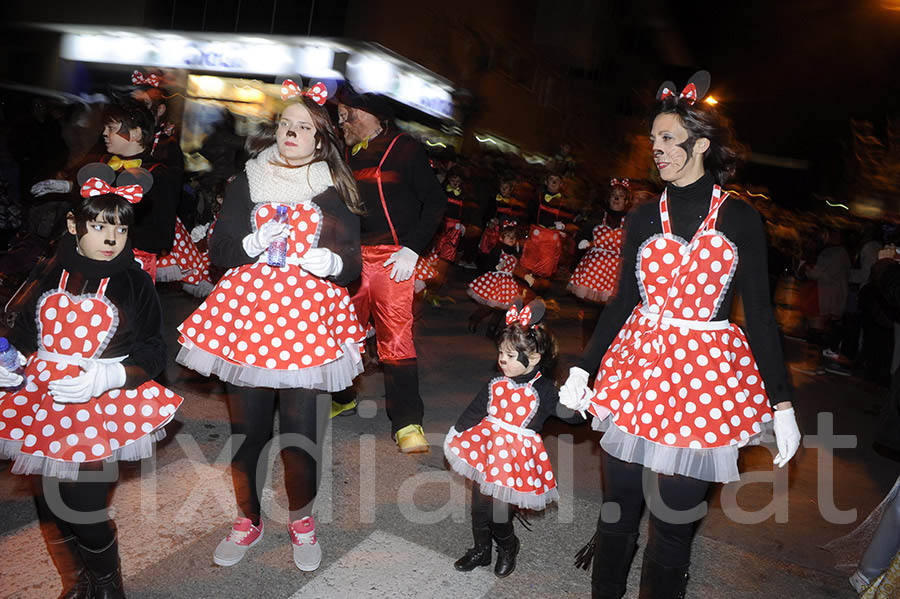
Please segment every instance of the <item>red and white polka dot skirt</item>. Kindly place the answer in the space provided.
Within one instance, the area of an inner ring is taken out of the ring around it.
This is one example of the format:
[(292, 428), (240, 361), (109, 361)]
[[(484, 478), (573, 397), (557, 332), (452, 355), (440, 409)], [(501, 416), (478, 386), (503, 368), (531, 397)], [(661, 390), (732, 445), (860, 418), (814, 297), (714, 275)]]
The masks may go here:
[[(243, 386), (282, 388), (306, 388), (336, 391), (346, 388), (363, 369), (359, 345), (365, 337), (346, 289), (303, 270), (298, 264), (299, 259), (310, 247), (316, 247), (322, 218), (319, 208), (312, 202), (289, 206), (290, 239), (286, 267), (268, 267), (264, 254), (258, 263), (229, 269), (203, 303), (179, 327), (181, 348), (176, 361), (207, 376), (214, 374), (224, 381)], [(275, 216), (277, 205), (261, 204), (255, 208), (252, 221), (254, 230)]]
[(728, 321), (712, 321), (729, 287), (738, 263), (737, 248), (715, 228), (715, 219), (723, 199), (720, 188), (716, 187), (711, 212), (689, 244), (671, 233), (665, 195), (659, 201), (664, 234), (649, 238), (638, 251), (637, 272), (642, 299), (604, 355), (594, 388), (596, 394), (590, 411), (601, 420), (607, 409), (613, 414), (604, 422), (595, 421), (595, 428), (606, 431), (602, 444), (607, 451), (624, 461), (637, 462), (665, 475), (674, 473), (717, 482), (737, 481), (737, 448), (758, 441), (764, 426), (773, 419), (764, 385), (743, 330)]
[(595, 301), (605, 301), (616, 291), (621, 261), (621, 248), (623, 237), (623, 226), (614, 229), (606, 225), (604, 216), (604, 222), (593, 229), (592, 236), (592, 247), (583, 257), (574, 271), (567, 288), (579, 298)]
[(558, 498), (556, 480), (540, 434), (525, 428), (536, 414), (540, 400), (532, 385), (541, 376), (539, 372), (530, 382), (519, 384), (504, 376), (491, 381), (487, 416), (474, 426), (463, 431), (450, 430), (445, 439), (444, 452), (448, 462), (455, 471), (480, 485), (481, 491), (502, 501), (527, 509), (539, 510)]
[(118, 311), (104, 295), (108, 279), (102, 281), (96, 294), (74, 296), (64, 290), (68, 274), (64, 271), (58, 288), (44, 294), (38, 301), (39, 350), (29, 358), (25, 371), (25, 386), (16, 392), (0, 392), (0, 455), (15, 460), (12, 471), (19, 474), (35, 474), (76, 479), (80, 464), (105, 460), (136, 460), (151, 456), (153, 442), (165, 436), (163, 428), (171, 419), (184, 399), (151, 380), (134, 389), (116, 389), (79, 404), (55, 403), (49, 391), (50, 381), (79, 376), (90, 362), (99, 358), (113, 336), (118, 324)]
[(209, 279), (209, 262), (197, 248), (191, 238), (189, 233), (180, 220), (176, 218), (175, 235), (173, 245), (169, 253), (158, 260), (157, 271), (157, 280), (161, 282), (176, 281), (182, 281), (188, 284), (197, 285), (205, 278)]
[(414, 273), (415, 279), (415, 293), (418, 293), (424, 289), (429, 281), (435, 278), (438, 273), (435, 265), (440, 258), (436, 249), (434, 249), (426, 256), (420, 257), (417, 262)]
[(503, 309), (508, 308), (511, 302), (522, 293), (521, 286), (512, 274), (518, 260), (516, 256), (505, 252), (501, 252), (500, 262), (501, 266), (496, 270), (482, 274), (471, 282), (468, 288), (468, 295), (476, 302), (496, 308)]

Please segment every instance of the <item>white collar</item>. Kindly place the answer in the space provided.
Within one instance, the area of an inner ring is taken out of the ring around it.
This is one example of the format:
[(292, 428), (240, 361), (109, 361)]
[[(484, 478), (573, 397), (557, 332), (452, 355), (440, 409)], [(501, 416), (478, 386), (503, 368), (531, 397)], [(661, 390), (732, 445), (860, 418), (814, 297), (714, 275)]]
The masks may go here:
[(279, 203), (286, 204), (305, 203), (334, 185), (327, 162), (321, 161), (295, 168), (287, 168), (274, 163), (282, 161), (277, 149), (277, 145), (274, 144), (264, 150), (256, 157), (246, 163), (245, 170), (247, 174), (252, 202), (257, 204), (268, 203)]

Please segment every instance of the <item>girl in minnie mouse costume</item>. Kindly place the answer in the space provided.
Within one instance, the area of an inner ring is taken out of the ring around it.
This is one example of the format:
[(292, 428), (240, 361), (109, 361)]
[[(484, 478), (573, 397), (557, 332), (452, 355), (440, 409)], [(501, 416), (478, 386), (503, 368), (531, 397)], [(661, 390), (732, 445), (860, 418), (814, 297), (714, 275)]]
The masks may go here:
[[(738, 480), (738, 448), (759, 442), (764, 431), (774, 429), (778, 452), (773, 462), (782, 468), (799, 448), (800, 439), (768, 290), (765, 234), (759, 214), (750, 205), (729, 197), (720, 187), (733, 175), (739, 155), (730, 127), (714, 107), (699, 101), (709, 88), (709, 74), (703, 70), (695, 75), (679, 95), (670, 81), (661, 85), (653, 112), (650, 139), (657, 170), (666, 187), (659, 201), (639, 206), (628, 218), (623, 251), (623, 276), (614, 300), (605, 308), (579, 366), (573, 367), (560, 392), (561, 403), (573, 409), (588, 409), (594, 417), (594, 429), (605, 431), (602, 441), (603, 500), (618, 503), (622, 514), (617, 522), (598, 521), (593, 550), (592, 588), (594, 598), (619, 598), (624, 595), (644, 500), (642, 481), (645, 469), (664, 476), (656, 477), (660, 499), (670, 510), (688, 511), (703, 503), (712, 483)], [(670, 523), (651, 508), (650, 529), (641, 575), (640, 599), (676, 599), (685, 593), (695, 522)], [(735, 294), (741, 294), (748, 334), (727, 320)], [(598, 372), (593, 390), (588, 388), (589, 375)]]
[[(105, 464), (119, 460), (139, 460), (151, 455), (154, 442), (165, 436), (164, 428), (181, 404), (183, 399), (151, 380), (165, 367), (166, 356), (160, 307), (152, 281), (133, 258), (128, 231), (136, 216), (132, 204), (139, 202), (153, 180), (143, 169), (128, 169), (118, 176), (119, 187), (111, 187), (116, 175), (106, 164), (95, 163), (82, 168), (78, 174), (83, 200), (68, 216), (68, 235), (64, 236), (52, 261), (38, 271), (30, 298), (26, 300), (25, 318), (18, 319), (11, 336), (21, 351), (25, 386), (17, 391), (0, 392), (0, 457), (14, 459), (12, 473), (35, 474), (35, 501), (48, 549), (63, 578), (63, 597), (110, 599), (124, 597), (115, 530), (105, 514), (116, 471), (106, 472)], [(23, 378), (0, 368), (0, 387), (20, 384)], [(98, 522), (92, 512), (105, 515)]]
[(519, 251), (517, 230), (515, 221), (504, 221), (499, 238), (500, 243), (491, 252), (490, 257), (495, 266), (495, 270), (483, 274), (472, 281), (469, 285), (467, 293), (479, 305), (468, 320), (468, 331), (475, 333), (479, 323), (490, 313), (495, 312), (488, 327), (487, 335), (491, 338), (495, 337), (503, 313), (522, 292), (523, 286), (512, 274), (518, 262)]
[[(524, 308), (519, 298), (506, 313), (506, 326), (498, 337), (498, 365), (502, 373), (483, 387), (447, 434), (444, 444), (444, 454), (452, 469), (472, 481), (472, 529), (475, 545), (453, 564), (457, 570), (468, 571), (491, 564), (492, 538), (497, 544), (498, 556), (494, 571), (496, 577), (506, 577), (514, 571), (520, 544), (514, 533), (512, 518), (516, 507), (539, 511), (558, 498), (556, 481), (540, 432), (546, 419), (557, 413), (558, 393), (550, 374), (557, 350), (556, 339), (540, 321), (545, 312), (544, 303), (537, 299)], [(572, 414), (567, 420), (580, 418)]]
[[(214, 374), (226, 383), (233, 434), (247, 435), (233, 459), (232, 472), (239, 509), (242, 513), (214, 553), (214, 562), (222, 567), (236, 565), (262, 536), (258, 466), (263, 449), (272, 437), (272, 415), (277, 394), (281, 434), (302, 438), (301, 448), (293, 444), (282, 450), (290, 508), (294, 564), (303, 571), (313, 571), (320, 565), (321, 551), (311, 513), (319, 481), (321, 439), (328, 419), (329, 409), (317, 406), (317, 393), (343, 390), (363, 370), (359, 344), (366, 338), (344, 286), (358, 277), (361, 269), (359, 226), (360, 201), (355, 181), (339, 152), (340, 145), (324, 105), (328, 91), (320, 82), (304, 93), (291, 80), (283, 82), (282, 97), (286, 102), (273, 135), (260, 140), (261, 151), (230, 184), (209, 245), (211, 262), (229, 269), (199, 308), (179, 326), (181, 346), (177, 361), (207, 376)], [(269, 266), (275, 254), (271, 243), (287, 239), (285, 266)], [(286, 214), (287, 223), (276, 220), (278, 212)]]

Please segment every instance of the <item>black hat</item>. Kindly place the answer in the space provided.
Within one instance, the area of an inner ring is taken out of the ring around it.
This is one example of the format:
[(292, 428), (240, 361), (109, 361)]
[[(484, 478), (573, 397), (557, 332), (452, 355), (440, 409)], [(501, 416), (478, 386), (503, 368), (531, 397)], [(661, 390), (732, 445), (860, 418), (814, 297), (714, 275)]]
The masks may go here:
[(342, 93), (339, 94), (338, 100), (347, 106), (365, 111), (382, 120), (393, 120), (394, 116), (394, 111), (390, 101), (387, 97), (381, 94), (371, 93), (365, 93), (361, 94), (357, 93), (348, 86), (342, 89)]

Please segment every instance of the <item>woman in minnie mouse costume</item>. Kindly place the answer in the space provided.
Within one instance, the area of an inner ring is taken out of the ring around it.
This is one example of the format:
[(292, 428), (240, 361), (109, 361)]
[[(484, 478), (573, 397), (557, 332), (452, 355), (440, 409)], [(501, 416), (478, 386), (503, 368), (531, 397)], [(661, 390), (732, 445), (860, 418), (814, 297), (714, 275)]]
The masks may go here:
[[(207, 376), (213, 373), (227, 384), (232, 433), (247, 436), (232, 460), (232, 474), (241, 515), (215, 551), (214, 562), (222, 566), (236, 565), (263, 535), (257, 469), (263, 450), (272, 437), (272, 415), (277, 394), (281, 434), (303, 437), (301, 445), (282, 449), (290, 507), (294, 564), (303, 571), (313, 571), (321, 564), (321, 550), (311, 514), (319, 479), (321, 438), (330, 412), (317, 408), (317, 393), (343, 390), (363, 368), (359, 345), (365, 338), (345, 287), (360, 275), (359, 197), (353, 176), (339, 154), (340, 144), (324, 107), (327, 91), (322, 82), (303, 92), (289, 79), (282, 85), (282, 98), (287, 101), (273, 136), (260, 140), (261, 151), (229, 185), (209, 248), (212, 263), (229, 269), (199, 308), (179, 326), (181, 346), (177, 361)], [(287, 239), (285, 266), (269, 266), (275, 255), (271, 243)], [(287, 223), (276, 220), (278, 211), (286, 212)]]
[[(519, 298), (506, 313), (506, 326), (497, 338), (499, 367), (502, 373), (483, 387), (447, 434), (444, 444), (444, 454), (452, 469), (472, 481), (472, 529), (475, 545), (453, 564), (458, 571), (470, 571), (477, 567), (491, 565), (493, 540), (497, 543), (498, 556), (494, 572), (497, 577), (509, 576), (515, 568), (519, 545), (512, 522), (515, 506), (539, 511), (558, 498), (557, 483), (540, 432), (546, 420), (557, 412), (558, 394), (550, 374), (558, 346), (552, 334), (540, 321), (545, 312), (544, 303), (537, 299), (524, 308)], [(581, 419), (573, 413), (567, 420)]]
[[(0, 392), (0, 457), (14, 459), (12, 473), (37, 475), (35, 493), (38, 513), (49, 551), (63, 578), (62, 597), (110, 599), (124, 597), (115, 530), (105, 515), (116, 469), (107, 474), (105, 464), (119, 460), (139, 460), (151, 455), (154, 442), (165, 436), (164, 428), (181, 404), (183, 399), (151, 380), (165, 367), (166, 356), (160, 307), (152, 281), (132, 257), (128, 228), (135, 220), (133, 204), (139, 202), (153, 180), (143, 169), (130, 169), (118, 175), (117, 188), (110, 185), (116, 176), (106, 164), (95, 163), (82, 168), (78, 175), (83, 201), (68, 217), (68, 231), (51, 262), (39, 270), (32, 298), (26, 300), (26, 317), (18, 320), (11, 336), (21, 351), (20, 358), (25, 367), (24, 387), (17, 391)], [(0, 368), (0, 387), (20, 384), (23, 378)], [(104, 514), (98, 522), (92, 512)]]
[[(739, 156), (731, 129), (714, 107), (699, 101), (709, 88), (709, 74), (701, 70), (678, 95), (672, 82), (662, 84), (652, 116), (651, 144), (658, 172), (666, 187), (659, 201), (640, 206), (629, 217), (622, 256), (624, 274), (616, 296), (604, 311), (579, 366), (573, 367), (560, 392), (561, 403), (573, 409), (588, 409), (595, 418), (594, 429), (604, 430), (602, 462), (604, 501), (617, 502), (622, 512), (618, 522), (599, 521), (594, 539), (592, 583), (594, 598), (621, 598), (625, 592), (628, 569), (636, 547), (638, 525), (644, 501), (642, 477), (646, 469), (657, 474), (659, 496), (670, 510), (686, 511), (703, 503), (712, 483), (738, 480), (738, 448), (759, 442), (763, 431), (774, 429), (778, 452), (773, 462), (782, 468), (799, 448), (800, 438), (769, 296), (764, 231), (760, 216), (750, 205), (729, 197), (720, 187), (733, 175)], [(640, 599), (675, 599), (685, 593), (695, 522), (672, 524), (651, 511), (650, 530), (641, 576)], [(740, 294), (745, 311), (748, 335), (727, 320), (736, 293)], [(598, 372), (592, 392), (588, 387), (589, 373)]]

